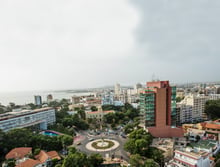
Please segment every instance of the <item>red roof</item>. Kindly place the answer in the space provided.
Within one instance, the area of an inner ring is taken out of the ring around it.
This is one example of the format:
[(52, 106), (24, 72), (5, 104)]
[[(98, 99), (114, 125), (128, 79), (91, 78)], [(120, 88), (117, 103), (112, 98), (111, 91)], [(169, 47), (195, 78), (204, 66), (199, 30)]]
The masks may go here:
[(47, 152), (47, 155), (52, 159), (56, 159), (60, 160), (61, 158), (57, 152), (55, 151), (49, 151), (51, 152)]
[(27, 155), (31, 153), (32, 149), (31, 147), (18, 147), (20, 148), (15, 148), (10, 151), (6, 156), (5, 158), (8, 159), (13, 159), (11, 158), (17, 159), (21, 159), (25, 157)]
[(149, 127), (148, 130), (150, 134), (154, 137), (168, 138), (173, 137), (183, 137), (183, 129), (181, 128), (173, 128), (169, 126), (164, 126), (166, 127)]
[(114, 113), (116, 111), (112, 110), (108, 110), (110, 111), (92, 111), (87, 113), (92, 114), (103, 113), (101, 112), (106, 113)]
[(46, 152), (41, 150), (39, 154), (35, 156), (36, 160), (38, 160), (42, 163), (46, 162), (47, 160), (48, 158), (49, 160), (49, 157)]
[(39, 161), (31, 159), (29, 159), (15, 166), (16, 167), (35, 167), (36, 165), (41, 164)]
[(218, 124), (212, 123), (208, 123), (204, 126), (207, 128), (214, 129), (220, 129), (220, 125)]

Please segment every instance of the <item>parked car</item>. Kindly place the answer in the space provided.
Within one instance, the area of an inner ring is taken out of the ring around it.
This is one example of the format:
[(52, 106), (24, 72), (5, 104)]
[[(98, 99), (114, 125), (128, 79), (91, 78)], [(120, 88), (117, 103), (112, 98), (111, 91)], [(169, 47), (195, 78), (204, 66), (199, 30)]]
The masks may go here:
[(87, 140), (92, 141), (94, 140), (94, 138), (90, 138)]

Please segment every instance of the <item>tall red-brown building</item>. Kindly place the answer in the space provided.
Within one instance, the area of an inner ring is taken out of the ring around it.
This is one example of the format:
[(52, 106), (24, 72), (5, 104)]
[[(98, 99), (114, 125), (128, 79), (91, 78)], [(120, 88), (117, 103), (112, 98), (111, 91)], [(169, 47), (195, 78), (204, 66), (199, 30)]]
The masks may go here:
[(176, 128), (176, 87), (172, 87), (169, 85), (169, 81), (158, 81), (154, 82), (147, 82), (147, 88), (140, 96), (140, 104), (141, 112), (144, 117), (145, 122), (145, 126), (152, 135), (156, 137), (179, 137), (183, 136), (183, 132), (182, 129)]

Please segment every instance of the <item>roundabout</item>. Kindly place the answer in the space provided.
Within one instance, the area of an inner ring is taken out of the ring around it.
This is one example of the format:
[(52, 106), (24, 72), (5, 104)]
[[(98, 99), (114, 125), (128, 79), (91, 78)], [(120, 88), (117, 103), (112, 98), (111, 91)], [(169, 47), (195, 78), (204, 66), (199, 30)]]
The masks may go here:
[(96, 139), (96, 140), (89, 142), (86, 144), (86, 149), (91, 150), (89, 151), (101, 152), (110, 151), (115, 149), (119, 147), (119, 145), (120, 145), (118, 141), (111, 139)]

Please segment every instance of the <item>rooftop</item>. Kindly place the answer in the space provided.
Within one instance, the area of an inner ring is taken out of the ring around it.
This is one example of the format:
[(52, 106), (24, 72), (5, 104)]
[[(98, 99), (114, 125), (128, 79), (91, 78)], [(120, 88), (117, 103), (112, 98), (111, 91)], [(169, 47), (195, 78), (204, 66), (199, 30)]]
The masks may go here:
[(191, 148), (187, 147), (188, 148), (182, 148), (174, 150), (176, 151), (174, 152), (179, 153), (186, 156), (190, 157), (194, 159), (200, 159), (202, 155), (203, 156), (208, 156), (206, 155), (210, 154), (205, 151), (200, 151), (202, 150), (196, 151)]
[(6, 120), (12, 118), (21, 116), (25, 115), (34, 114), (32, 113), (42, 112), (44, 111), (54, 109), (51, 107), (44, 107), (46, 108), (42, 108), (33, 110), (25, 110), (13, 112), (3, 113), (5, 114), (0, 114), (0, 121), (2, 120)]
[(208, 149), (216, 147), (217, 141), (209, 140), (201, 140), (197, 143), (191, 143), (189, 144), (193, 147), (203, 148)]
[(116, 111), (112, 110), (108, 110), (110, 111), (95, 111), (87, 112), (88, 114), (92, 114), (105, 113), (114, 113)]
[(6, 156), (5, 158), (8, 159), (13, 159), (11, 158), (17, 159), (21, 159), (25, 157), (27, 155), (32, 151), (32, 148), (30, 147), (18, 147), (20, 148), (15, 148), (10, 151)]
[(55, 151), (49, 151), (51, 152), (47, 152), (47, 155), (52, 159), (56, 159), (60, 160), (61, 158), (57, 152)]
[(30, 159), (27, 160), (15, 166), (16, 167), (34, 167), (39, 164), (40, 164), (40, 162), (36, 160)]

